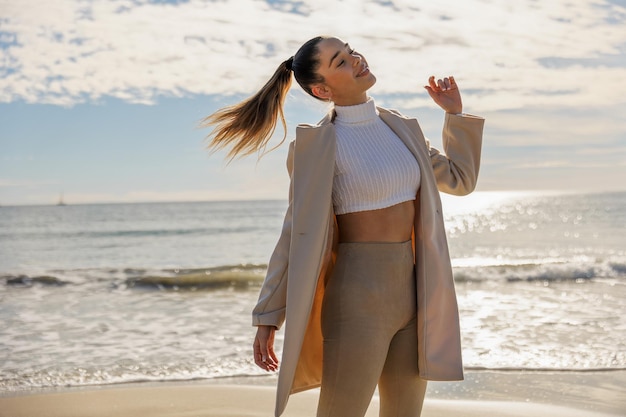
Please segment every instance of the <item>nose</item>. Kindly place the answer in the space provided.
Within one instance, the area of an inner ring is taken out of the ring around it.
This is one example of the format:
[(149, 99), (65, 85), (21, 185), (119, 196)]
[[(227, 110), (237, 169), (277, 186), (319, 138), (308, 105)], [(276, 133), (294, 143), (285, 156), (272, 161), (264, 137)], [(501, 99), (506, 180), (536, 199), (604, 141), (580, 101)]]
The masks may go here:
[(360, 65), (362, 58), (361, 56), (355, 53), (353, 53), (352, 56), (354, 58), (352, 63), (354, 67)]

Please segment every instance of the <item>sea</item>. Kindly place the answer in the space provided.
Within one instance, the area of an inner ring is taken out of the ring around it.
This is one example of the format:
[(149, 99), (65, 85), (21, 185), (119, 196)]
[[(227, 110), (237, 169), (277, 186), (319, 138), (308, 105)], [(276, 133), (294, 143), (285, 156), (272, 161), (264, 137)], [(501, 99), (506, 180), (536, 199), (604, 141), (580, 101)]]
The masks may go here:
[[(184, 381), (267, 375), (252, 362), (252, 343), (255, 330), (251, 325), (251, 311), (257, 299), (269, 258), (279, 234), (287, 201), (243, 201), (0, 207), (0, 392), (8, 393), (60, 387), (76, 387), (144, 381)], [(465, 370), (560, 372), (626, 370), (626, 193), (477, 192), (465, 197), (442, 197), (460, 311)], [(277, 333), (277, 350), (281, 350), (283, 333)]]

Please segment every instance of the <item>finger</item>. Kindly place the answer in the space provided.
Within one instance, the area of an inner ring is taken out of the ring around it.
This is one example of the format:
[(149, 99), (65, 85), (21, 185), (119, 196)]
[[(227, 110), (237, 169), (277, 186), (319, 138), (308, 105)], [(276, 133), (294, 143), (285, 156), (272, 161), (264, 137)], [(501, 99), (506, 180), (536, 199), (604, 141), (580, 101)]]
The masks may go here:
[(447, 78), (444, 78), (443, 82), (445, 89), (445, 90), (449, 90), (451, 88), (451, 84), (449, 78), (445, 77)]
[(260, 356), (255, 355), (254, 357), (254, 361), (257, 366), (265, 370), (269, 370), (267, 368), (267, 364), (264, 362)]
[(274, 362), (274, 363), (278, 364), (278, 362), (279, 362), (275, 353), (273, 349), (272, 349), (269, 351), (270, 357)]
[(260, 356), (255, 356), (255, 360), (254, 361), (256, 365), (263, 369), (267, 371), (273, 371), (277, 370), (278, 367), (276, 363), (272, 361), (265, 359), (264, 359)]
[(437, 93), (435, 92), (431, 86), (424, 86), (424, 87), (427, 91), (429, 95), (432, 99), (434, 99)]
[(440, 90), (445, 90), (445, 84), (443, 80), (439, 79), (437, 82), (437, 84)]
[(256, 359), (255, 357), (255, 363), (258, 367), (267, 371), (267, 365), (259, 359)]
[(435, 83), (435, 78), (434, 76), (430, 76), (428, 82), (429, 82), (429, 86), (433, 91), (437, 91), (438, 88), (436, 82)]
[(270, 368), (267, 362), (267, 350), (266, 345), (259, 340), (259, 338), (255, 338), (253, 346), (254, 361), (256, 365), (265, 370), (269, 372)]
[(263, 341), (258, 338), (259, 337), (255, 338), (255, 364), (261, 368), (267, 371), (276, 371), (278, 368), (278, 360), (275, 353), (273, 349), (273, 337), (270, 337), (263, 340)]
[(262, 354), (260, 348), (260, 344), (258, 338), (255, 338), (253, 346), (253, 356), (255, 364), (260, 367), (264, 369), (266, 368), (266, 366), (263, 361), (262, 358)]
[(278, 365), (278, 360), (272, 346), (273, 345), (269, 345), (267, 349), (267, 354), (261, 358), (267, 365), (273, 367), (277, 367)]
[(262, 357), (260, 362), (261, 364), (260, 366), (267, 371), (274, 371), (278, 369), (278, 364), (276, 360), (275, 360), (270, 356), (265, 356), (267, 357)]
[(452, 88), (456, 88), (457, 86), (456, 82), (453, 76), (449, 76), (450, 83)]
[(274, 361), (270, 362), (269, 359), (266, 363), (267, 368), (266, 370), (271, 371), (275, 371), (279, 368), (278, 367), (277, 363), (273, 362)]

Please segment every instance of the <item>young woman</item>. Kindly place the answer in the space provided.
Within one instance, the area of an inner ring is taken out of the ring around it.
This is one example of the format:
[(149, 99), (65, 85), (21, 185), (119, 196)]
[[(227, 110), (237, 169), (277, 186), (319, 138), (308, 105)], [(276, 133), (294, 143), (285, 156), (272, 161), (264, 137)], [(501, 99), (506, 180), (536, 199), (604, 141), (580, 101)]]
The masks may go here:
[(479, 168), (483, 119), (463, 114), (460, 93), (453, 77), (436, 80), (432, 76), (426, 88), (433, 100), (446, 112), (443, 134), (444, 155), (428, 145), (416, 120), (377, 106), (366, 92), (377, 82), (364, 57), (342, 40), (332, 37), (317, 37), (306, 42), (294, 56), (280, 64), (270, 81), (253, 97), (232, 107), (224, 108), (203, 120), (206, 126), (214, 126), (210, 147), (230, 147), (230, 157), (263, 151), (280, 118), (285, 127), (282, 106), (293, 75), (301, 87), (313, 97), (333, 103), (333, 111), (317, 125), (298, 125), (295, 141), (290, 144), (287, 165), (291, 180), (288, 206), (280, 238), (269, 261), (267, 274), (252, 319), (257, 331), (253, 346), (255, 363), (264, 370), (275, 371), (280, 363), (273, 348), (275, 331), (285, 323), (284, 345), (277, 389), (276, 416), (282, 415), (291, 393), (321, 386), (317, 417), (363, 417), (378, 384), (380, 399), (380, 416), (420, 416), (427, 380), (459, 380), (463, 378), (457, 306), (438, 190), (462, 196), (474, 190)]

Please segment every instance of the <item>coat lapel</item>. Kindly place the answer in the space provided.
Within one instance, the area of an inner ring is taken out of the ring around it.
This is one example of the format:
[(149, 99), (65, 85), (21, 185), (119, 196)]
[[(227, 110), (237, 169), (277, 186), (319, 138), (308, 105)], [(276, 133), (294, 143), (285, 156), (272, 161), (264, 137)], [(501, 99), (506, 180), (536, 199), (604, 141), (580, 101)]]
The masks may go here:
[(415, 237), (416, 279), (417, 288), (418, 362), (420, 376), (425, 379), (447, 379), (451, 380), (462, 379), (461, 353), (460, 349), (458, 311), (453, 278), (440, 198), (436, 177), (431, 166), (430, 154), (417, 120), (404, 118), (384, 109), (379, 109), (381, 118), (398, 136), (415, 156), (420, 166), (421, 182), (416, 201), (416, 212), (414, 229)]

